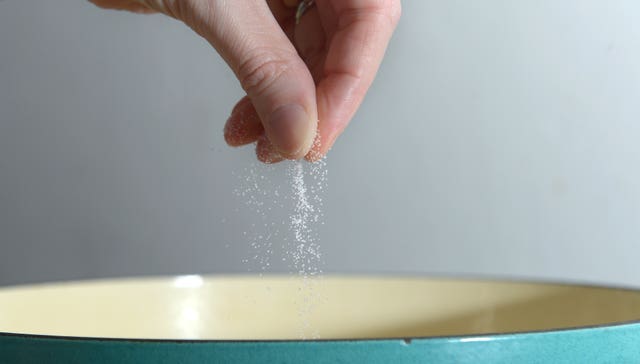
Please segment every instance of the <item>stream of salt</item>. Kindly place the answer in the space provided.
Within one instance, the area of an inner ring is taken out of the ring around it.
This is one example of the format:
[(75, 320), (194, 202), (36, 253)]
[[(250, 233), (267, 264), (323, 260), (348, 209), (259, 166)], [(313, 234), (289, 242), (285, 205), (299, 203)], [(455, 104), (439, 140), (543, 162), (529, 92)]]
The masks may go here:
[(327, 182), (326, 160), (321, 160), (314, 163), (299, 161), (286, 161), (287, 179), (282, 185), (275, 181), (283, 169), (277, 165), (265, 165), (254, 163), (246, 169), (234, 192), (248, 208), (248, 213), (254, 216), (249, 229), (243, 233), (243, 238), (249, 242), (250, 250), (248, 257), (243, 260), (250, 271), (257, 271), (260, 275), (271, 270), (274, 256), (279, 253), (281, 260), (292, 274), (296, 275), (300, 281), (300, 302), (295, 302), (300, 325), (300, 338), (319, 338), (319, 333), (311, 326), (311, 319), (314, 309), (321, 300), (317, 287), (322, 273), (323, 261), (319, 241), (319, 226), (323, 225), (323, 207), (322, 194)]

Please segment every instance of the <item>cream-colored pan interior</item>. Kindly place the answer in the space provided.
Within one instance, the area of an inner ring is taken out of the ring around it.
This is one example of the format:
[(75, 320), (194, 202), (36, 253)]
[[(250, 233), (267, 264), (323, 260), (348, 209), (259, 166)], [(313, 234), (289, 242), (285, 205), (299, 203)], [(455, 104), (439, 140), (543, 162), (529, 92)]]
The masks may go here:
[(640, 293), (636, 291), (563, 285), (446, 279), (327, 277), (316, 279), (304, 279), (293, 277), (217, 277), (182, 276), (169, 278), (134, 279), (77, 282), (0, 289), (0, 332), (116, 338), (213, 339), (293, 339), (318, 337), (323, 339), (354, 338), (415, 337), (529, 331), (607, 324), (640, 319)]

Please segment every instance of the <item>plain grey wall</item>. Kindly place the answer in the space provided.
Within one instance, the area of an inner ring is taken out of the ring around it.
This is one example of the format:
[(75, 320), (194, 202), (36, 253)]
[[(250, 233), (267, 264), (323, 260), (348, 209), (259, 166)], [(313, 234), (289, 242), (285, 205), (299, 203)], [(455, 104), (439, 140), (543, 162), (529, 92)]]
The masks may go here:
[[(328, 158), (329, 183), (324, 192), (325, 225), (319, 228), (326, 272), (414, 272), (503, 275), (640, 285), (637, 265), (640, 255), (640, 3), (633, 0), (563, 0), (520, 1), (404, 0), (402, 20), (376, 82), (361, 109)], [(248, 171), (268, 174), (274, 183), (287, 186), (286, 165), (270, 169), (255, 166), (251, 148), (226, 148), (220, 131), (231, 107), (242, 93), (231, 73), (208, 45), (180, 23), (161, 16), (144, 16), (100, 10), (84, 1), (37, 1), (0, 0), (0, 284), (111, 276), (184, 273), (245, 272), (253, 268), (242, 261), (253, 251), (243, 233), (251, 230), (256, 217), (233, 193)], [(287, 271), (289, 267), (275, 259), (272, 271)], [(268, 216), (271, 221), (286, 220), (286, 216)]]

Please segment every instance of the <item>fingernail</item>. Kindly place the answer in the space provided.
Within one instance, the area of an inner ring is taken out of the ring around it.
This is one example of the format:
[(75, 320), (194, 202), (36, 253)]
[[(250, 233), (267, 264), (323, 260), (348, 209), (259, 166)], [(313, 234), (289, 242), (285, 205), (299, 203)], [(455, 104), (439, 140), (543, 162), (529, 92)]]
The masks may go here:
[(291, 158), (300, 158), (300, 153), (307, 136), (310, 120), (309, 116), (303, 107), (297, 104), (288, 104), (278, 108), (269, 116), (267, 125), (268, 125), (269, 138), (276, 148), (284, 157)]

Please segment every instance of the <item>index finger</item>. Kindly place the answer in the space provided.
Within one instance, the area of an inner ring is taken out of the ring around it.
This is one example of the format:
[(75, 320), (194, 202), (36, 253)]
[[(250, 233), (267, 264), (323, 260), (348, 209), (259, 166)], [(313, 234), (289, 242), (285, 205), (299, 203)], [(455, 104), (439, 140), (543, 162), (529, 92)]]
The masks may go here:
[(374, 79), (387, 47), (388, 43), (400, 17), (400, 0), (330, 0), (336, 15), (335, 32), (331, 40), (324, 65), (324, 76), (318, 85), (316, 93), (319, 119), (318, 130), (318, 139), (313, 148), (305, 158), (312, 161), (319, 159), (327, 153), (354, 115)]

